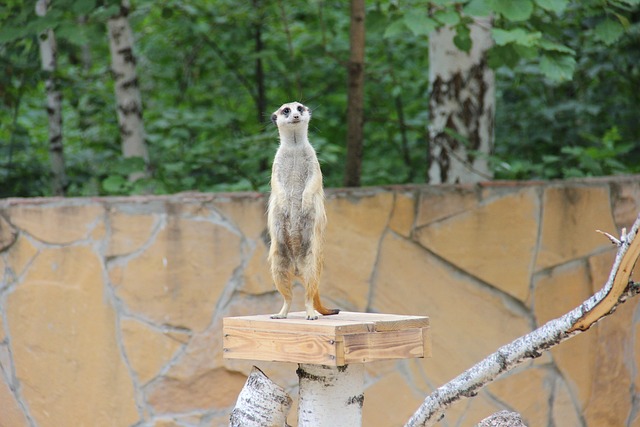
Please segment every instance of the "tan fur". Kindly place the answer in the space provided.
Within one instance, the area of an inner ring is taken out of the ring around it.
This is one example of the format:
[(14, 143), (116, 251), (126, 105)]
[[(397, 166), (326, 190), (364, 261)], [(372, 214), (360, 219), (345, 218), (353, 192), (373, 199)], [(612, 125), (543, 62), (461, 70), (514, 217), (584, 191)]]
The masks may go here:
[(293, 102), (281, 106), (272, 116), (272, 120), (278, 127), (280, 142), (272, 167), (271, 188), (268, 211), (268, 229), (272, 240), (269, 253), (272, 275), (277, 289), (284, 298), (284, 303), (280, 312), (271, 316), (273, 318), (287, 318), (292, 298), (292, 283), (295, 278), (299, 279), (305, 287), (305, 304), (307, 319), (312, 320), (318, 319), (314, 309), (324, 315), (338, 314), (339, 310), (325, 308), (321, 303), (318, 288), (323, 262), (323, 248), (326, 219), (322, 175), (315, 151), (308, 140), (308, 126), (311, 116), (311, 111), (301, 103)]

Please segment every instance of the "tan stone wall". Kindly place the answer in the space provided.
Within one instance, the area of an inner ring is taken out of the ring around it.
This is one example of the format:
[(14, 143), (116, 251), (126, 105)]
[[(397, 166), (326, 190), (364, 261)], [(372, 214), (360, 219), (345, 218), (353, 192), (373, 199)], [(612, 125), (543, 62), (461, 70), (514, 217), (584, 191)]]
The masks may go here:
[[(133, 426), (223, 426), (252, 364), (222, 359), (221, 323), (224, 316), (277, 312), (281, 302), (272, 285), (266, 261), (265, 198), (257, 194), (189, 194), (164, 197), (89, 199), (13, 199), (0, 202), (0, 427)], [(423, 396), (499, 347), (580, 303), (606, 280), (615, 250), (595, 229), (613, 232), (631, 224), (640, 208), (640, 178), (631, 177), (560, 183), (499, 183), (475, 187), (408, 187), (329, 191), (327, 205), (329, 224), (322, 292), (327, 305), (347, 310), (430, 315), (433, 334), (433, 359), (375, 363), (368, 365), (364, 426), (400, 426), (421, 402)], [(469, 426), (503, 407), (520, 412), (531, 426), (640, 426), (640, 311), (637, 298), (622, 305), (616, 313), (593, 328), (482, 390), (477, 397), (454, 406), (447, 414), (443, 426)], [(271, 378), (295, 392), (295, 366), (258, 363)], [(302, 289), (297, 286), (294, 309), (302, 310)]]

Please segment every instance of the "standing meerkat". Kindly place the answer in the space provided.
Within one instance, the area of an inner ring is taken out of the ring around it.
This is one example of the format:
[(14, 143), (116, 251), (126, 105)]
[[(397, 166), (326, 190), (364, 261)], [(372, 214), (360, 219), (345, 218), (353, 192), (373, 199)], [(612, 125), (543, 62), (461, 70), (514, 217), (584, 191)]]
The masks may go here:
[(271, 239), (269, 257), (273, 279), (276, 287), (285, 300), (280, 312), (270, 317), (276, 319), (287, 318), (292, 298), (292, 283), (295, 278), (299, 278), (305, 288), (305, 307), (308, 321), (318, 319), (314, 309), (323, 315), (337, 314), (339, 309), (327, 309), (322, 305), (318, 289), (323, 262), (323, 248), (326, 219), (322, 175), (315, 151), (308, 139), (308, 126), (311, 116), (310, 109), (296, 101), (282, 105), (271, 117), (272, 122), (277, 125), (280, 139), (280, 144), (273, 163), (271, 181), (271, 190), (268, 209), (268, 228)]

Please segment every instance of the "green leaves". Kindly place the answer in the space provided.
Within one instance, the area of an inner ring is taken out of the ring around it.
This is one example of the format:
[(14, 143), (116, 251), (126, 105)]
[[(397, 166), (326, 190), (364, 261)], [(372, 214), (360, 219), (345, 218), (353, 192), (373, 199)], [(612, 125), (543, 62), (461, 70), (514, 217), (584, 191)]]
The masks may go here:
[(545, 54), (540, 58), (540, 68), (543, 74), (548, 78), (555, 81), (571, 80), (576, 66), (576, 60), (571, 55)]
[(600, 40), (607, 45), (610, 45), (617, 41), (624, 33), (624, 29), (620, 21), (606, 18), (596, 26), (594, 30), (596, 39)]
[(427, 8), (417, 8), (412, 10), (404, 16), (404, 23), (415, 36), (427, 35), (433, 31), (439, 26), (438, 22), (428, 16)]
[(495, 12), (500, 14), (510, 21), (517, 22), (526, 20), (530, 18), (533, 12), (534, 8), (533, 2), (530, 0), (490, 0), (490, 4)]
[(551, 11), (557, 14), (562, 14), (569, 4), (569, 0), (536, 0), (536, 4), (542, 8), (546, 10)]

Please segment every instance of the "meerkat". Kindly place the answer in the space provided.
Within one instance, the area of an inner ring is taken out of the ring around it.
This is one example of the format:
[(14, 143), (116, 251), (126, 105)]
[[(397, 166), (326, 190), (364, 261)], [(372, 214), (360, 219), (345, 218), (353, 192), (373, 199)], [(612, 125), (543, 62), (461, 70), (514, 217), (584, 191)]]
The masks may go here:
[(315, 321), (318, 317), (314, 309), (323, 315), (337, 314), (340, 310), (325, 308), (321, 302), (318, 288), (323, 262), (323, 252), (324, 234), (327, 220), (324, 205), (323, 179), (315, 151), (308, 139), (308, 127), (311, 116), (311, 110), (298, 102), (283, 104), (270, 118), (278, 128), (280, 143), (273, 162), (271, 180), (271, 191), (268, 207), (268, 229), (271, 240), (269, 255), (272, 275), (277, 289), (284, 299), (281, 311), (270, 318), (283, 319), (288, 315), (292, 298), (292, 281), (297, 278), (302, 282), (305, 288), (305, 299), (306, 319)]

